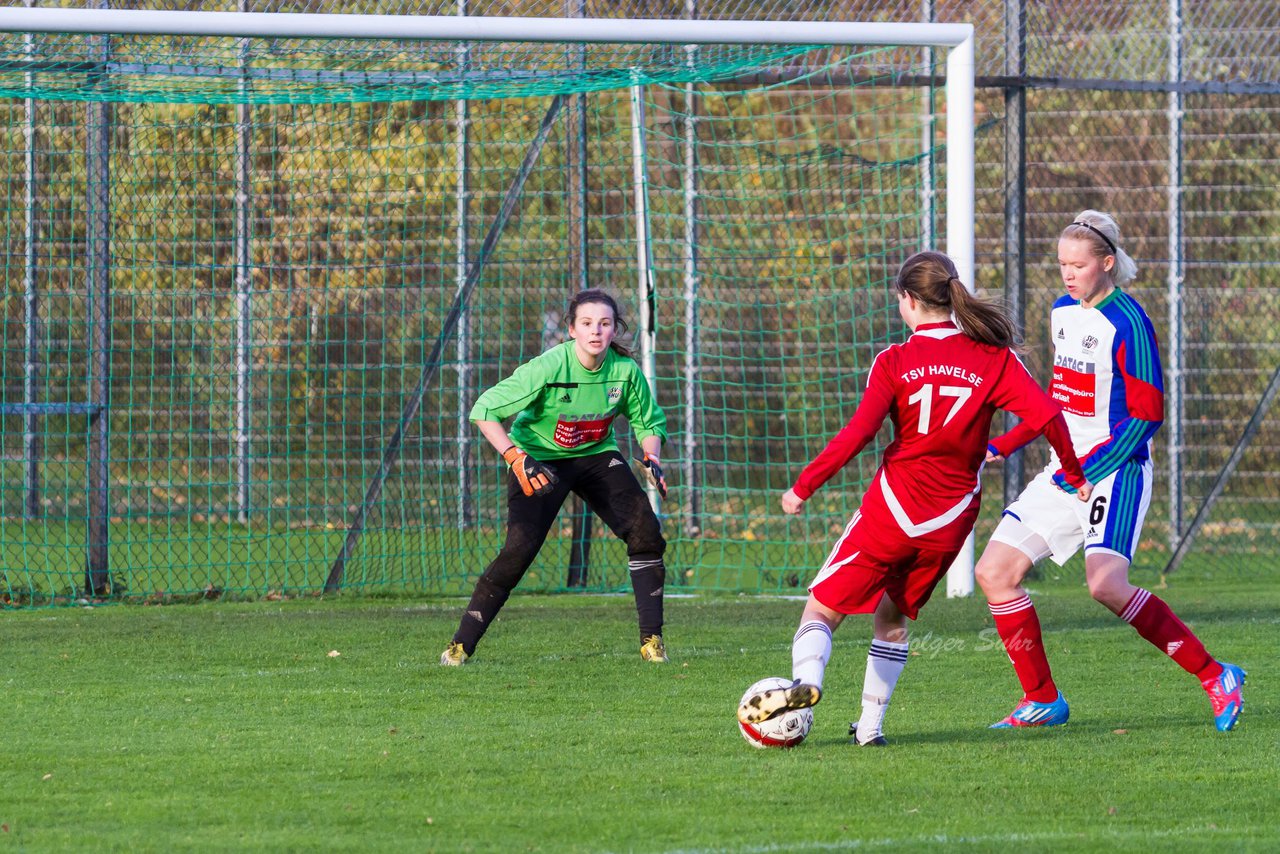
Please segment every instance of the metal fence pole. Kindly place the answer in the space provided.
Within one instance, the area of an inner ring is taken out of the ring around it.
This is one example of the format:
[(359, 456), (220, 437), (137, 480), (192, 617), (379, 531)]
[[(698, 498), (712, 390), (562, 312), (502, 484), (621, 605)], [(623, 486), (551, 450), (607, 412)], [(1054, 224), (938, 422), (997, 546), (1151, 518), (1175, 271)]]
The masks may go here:
[[(251, 110), (247, 101), (250, 85), (248, 75), (250, 38), (242, 38), (237, 42), (242, 75), (238, 83), (241, 99), (235, 108), (235, 129), (234, 248), (234, 375), (235, 393), (234, 464), (236, 472), (236, 515), (239, 522), (247, 524), (250, 507), (251, 449), (251, 349), (252, 277), (250, 248), (251, 174)], [(250, 11), (249, 0), (238, 0), (239, 12)]]
[[(566, 149), (567, 189), (569, 278), (572, 291), (589, 287), (589, 253), (587, 223), (588, 131), (586, 93), (572, 95), (570, 108), (566, 113)], [(569, 563), (567, 569), (567, 587), (585, 587), (588, 581), (593, 520), (591, 512), (577, 495), (573, 495), (568, 503), (571, 525), (571, 541)], [(566, 0), (565, 15), (580, 18), (586, 17), (586, 0)], [(586, 65), (586, 48), (581, 43), (570, 46), (572, 64), (581, 70)]]
[[(699, 307), (698, 200), (699, 193), (697, 147), (699, 101), (695, 82), (684, 84), (685, 103), (683, 180), (684, 214), (684, 301), (685, 314), (684, 411), (683, 486), (688, 499), (685, 531), (690, 537), (701, 533), (701, 494), (697, 478), (698, 430), (698, 400), (700, 329)], [(697, 0), (685, 0), (685, 16), (690, 19), (697, 18)], [(696, 64), (699, 49), (698, 45), (690, 45), (686, 47), (689, 64)]]
[[(90, 355), (89, 400), (91, 407), (87, 460), (89, 489), (88, 502), (88, 557), (85, 582), (87, 592), (96, 596), (109, 593), (109, 465), (111, 366), (110, 246), (111, 226), (110, 193), (110, 104), (104, 100), (90, 100), (86, 108), (86, 287), (89, 303), (87, 316)], [(91, 36), (98, 60), (104, 67), (111, 54), (110, 35)], [(92, 91), (101, 85), (104, 71), (96, 70), (89, 75), (89, 86)], [(106, 9), (108, 0), (99, 0), (94, 8)]]
[[(24, 101), (24, 243), (23, 290), (24, 340), (23, 401), (27, 408), (23, 415), (23, 447), (24, 469), (23, 498), (24, 518), (35, 519), (41, 514), (40, 480), (41, 441), (38, 416), (33, 409), (39, 398), (40, 323), (39, 318), (38, 245), (39, 238), (38, 215), (40, 173), (37, 157), (39, 138), (37, 125), (38, 105), (35, 99), (27, 97)], [(33, 34), (24, 34), (24, 56), (34, 61), (36, 54)], [(35, 73), (27, 73), (24, 78), (28, 89), (35, 86)], [(26, 7), (36, 6), (36, 0), (23, 0)]]
[[(458, 465), (458, 514), (460, 527), (467, 528), (474, 524), (474, 504), (472, 500), (472, 474), (470, 459), (473, 442), (469, 414), (473, 399), (471, 358), (472, 330), (470, 306), (465, 305), (459, 318), (456, 346), (456, 373), (457, 397), (456, 437)], [(454, 103), (455, 129), (454, 133), (455, 159), (455, 284), (459, 293), (465, 288), (469, 259), (470, 158), (470, 108), (467, 99), (460, 99)], [(464, 74), (471, 64), (471, 45), (467, 42), (460, 42), (455, 53), (459, 72)], [(467, 15), (467, 0), (458, 0), (458, 16)]]
[(1182, 445), (1183, 441), (1184, 397), (1182, 294), (1184, 272), (1182, 190), (1183, 174), (1182, 153), (1183, 97), (1180, 87), (1182, 80), (1182, 0), (1169, 0), (1169, 78), (1172, 85), (1168, 95), (1168, 253), (1167, 296), (1169, 331), (1167, 440), (1169, 460), (1169, 544), (1176, 549), (1182, 537), (1183, 497), (1182, 481), (1183, 477)]
[[(1005, 302), (1019, 334), (1025, 331), (1026, 249), (1026, 86), (1022, 85), (1027, 73), (1026, 56), (1026, 0), (1005, 0), (1005, 75), (1018, 81), (1016, 85), (1007, 86), (1004, 92), (1005, 114), (1004, 163), (1004, 238)], [(1012, 503), (1024, 488), (1023, 453), (1019, 448), (1004, 463), (1004, 505)], [(1019, 421), (1012, 413), (1005, 412), (1003, 418), (1005, 430), (1012, 429)]]
[[(934, 91), (932, 85), (922, 88), (921, 93), (926, 105), (925, 116), (921, 130), (920, 190), (921, 212), (920, 229), (921, 233), (920, 250), (931, 250), (936, 248), (937, 237), (935, 230), (936, 208), (936, 188), (934, 184), (934, 160), (933, 155), (935, 126), (933, 97)], [(934, 52), (933, 47), (924, 47), (922, 75), (928, 77), (933, 74)], [(921, 20), (927, 23), (933, 22), (936, 12), (933, 0), (922, 0)]]

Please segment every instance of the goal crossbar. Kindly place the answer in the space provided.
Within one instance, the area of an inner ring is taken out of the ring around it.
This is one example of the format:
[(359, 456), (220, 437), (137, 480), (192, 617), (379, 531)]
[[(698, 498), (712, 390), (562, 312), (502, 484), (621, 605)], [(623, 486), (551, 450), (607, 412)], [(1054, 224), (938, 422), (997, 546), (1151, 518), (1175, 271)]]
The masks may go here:
[(234, 37), (557, 42), (732, 44), (892, 45), (957, 48), (973, 38), (971, 24), (855, 22), (808, 22), (756, 20), (559, 18), (293, 13), (127, 10), (0, 7), (0, 31), (93, 34), (218, 36)]

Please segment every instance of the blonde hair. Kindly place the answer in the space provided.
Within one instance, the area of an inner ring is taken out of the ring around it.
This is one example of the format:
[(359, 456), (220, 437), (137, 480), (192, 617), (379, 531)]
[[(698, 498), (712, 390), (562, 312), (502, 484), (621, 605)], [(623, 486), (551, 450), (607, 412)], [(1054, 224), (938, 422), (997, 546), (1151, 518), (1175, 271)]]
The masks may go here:
[(1078, 240), (1088, 242), (1092, 247), (1094, 256), (1101, 258), (1111, 255), (1116, 259), (1109, 273), (1114, 285), (1121, 286), (1133, 280), (1137, 273), (1137, 264), (1120, 246), (1121, 239), (1119, 226), (1114, 218), (1106, 213), (1094, 210), (1085, 210), (1078, 214), (1072, 223), (1063, 230), (1061, 238)]
[(954, 262), (945, 254), (932, 251), (922, 251), (911, 256), (902, 264), (893, 288), (900, 293), (908, 293), (927, 307), (949, 311), (954, 314), (961, 330), (970, 337), (983, 344), (1004, 348), (1016, 346), (1016, 328), (1000, 304), (969, 293), (959, 278)]

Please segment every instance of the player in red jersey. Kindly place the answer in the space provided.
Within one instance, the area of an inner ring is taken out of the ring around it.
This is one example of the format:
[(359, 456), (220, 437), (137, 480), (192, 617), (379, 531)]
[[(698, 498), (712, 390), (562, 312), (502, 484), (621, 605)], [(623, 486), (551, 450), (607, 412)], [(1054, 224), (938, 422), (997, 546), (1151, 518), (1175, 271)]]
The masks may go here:
[(893, 423), (894, 437), (856, 512), (815, 578), (792, 646), (792, 686), (751, 696), (739, 709), (739, 719), (752, 724), (820, 701), (824, 671), (832, 651), (832, 634), (848, 614), (873, 613), (873, 640), (866, 667), (862, 715), (852, 733), (858, 745), (881, 745), (883, 716), (907, 658), (907, 618), (914, 619), (963, 546), (980, 508), (981, 471), (986, 457), (990, 425), (996, 408), (1011, 411), (1048, 438), (1063, 460), (1066, 480), (1084, 501), (1092, 490), (1077, 463), (1060, 409), (1036, 383), (1012, 349), (1015, 342), (1015, 327), (1001, 308), (967, 292), (951, 259), (939, 252), (919, 252), (903, 263), (893, 288), (903, 320), (913, 333), (907, 341), (879, 352), (870, 370), (866, 390), (851, 420), (807, 467), (781, 499), (785, 513), (799, 513), (805, 501), (873, 439), (887, 416)]

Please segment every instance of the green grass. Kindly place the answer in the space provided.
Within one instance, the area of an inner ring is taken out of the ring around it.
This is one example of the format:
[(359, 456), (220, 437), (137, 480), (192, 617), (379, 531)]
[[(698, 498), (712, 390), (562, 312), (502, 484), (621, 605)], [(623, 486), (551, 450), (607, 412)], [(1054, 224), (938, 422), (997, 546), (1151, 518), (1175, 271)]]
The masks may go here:
[(1078, 579), (1040, 582), (1035, 591), (1059, 683), (1073, 705), (1070, 726), (1049, 730), (997, 732), (986, 729), (1016, 700), (1016, 683), (1003, 651), (993, 644), (982, 598), (933, 601), (914, 628), (914, 651), (885, 724), (892, 746), (875, 751), (846, 745), (847, 722), (857, 715), (869, 625), (854, 617), (841, 629), (812, 734), (794, 751), (753, 750), (737, 734), (733, 711), (742, 690), (763, 675), (786, 675), (799, 601), (745, 597), (670, 598), (668, 605), (669, 666), (641, 662), (630, 597), (515, 595), (466, 668), (443, 669), (435, 663), (456, 622), (461, 600), (346, 599), (14, 611), (0, 620), (6, 735), (0, 773), (0, 848), (19, 850), (683, 851), (980, 850), (1274, 850), (1280, 845), (1277, 692), (1266, 668), (1274, 656), (1280, 581), (1263, 574), (1253, 583), (1177, 579), (1163, 595), (1216, 653), (1251, 670), (1244, 723), (1231, 735), (1213, 731), (1207, 700), (1193, 680), (1090, 599)]

